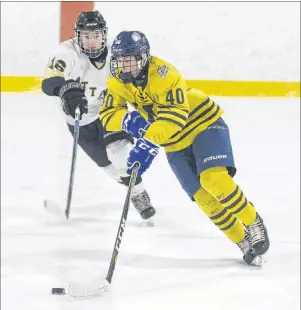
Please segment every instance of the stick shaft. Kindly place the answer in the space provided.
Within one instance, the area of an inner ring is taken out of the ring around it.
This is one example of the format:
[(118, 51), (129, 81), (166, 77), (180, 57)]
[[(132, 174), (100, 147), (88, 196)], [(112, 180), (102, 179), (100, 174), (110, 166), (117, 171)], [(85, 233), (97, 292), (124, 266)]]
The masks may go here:
[(131, 176), (124, 205), (120, 222), (119, 226), (112, 255), (108, 272), (106, 279), (111, 285), (113, 275), (115, 268), (118, 256), (124, 230), (125, 230), (125, 226), (129, 209), (130, 201), (130, 197), (131, 199), (133, 189), (135, 185), (138, 172), (139, 168), (139, 164), (135, 163)]
[(68, 191), (67, 200), (65, 211), (65, 215), (68, 220), (69, 217), (71, 204), (73, 191), (74, 178), (77, 154), (77, 150), (80, 126), (79, 125), (80, 115), (80, 111), (79, 106), (77, 106), (75, 112), (74, 134), (73, 145), (72, 156), (70, 172), (69, 181)]

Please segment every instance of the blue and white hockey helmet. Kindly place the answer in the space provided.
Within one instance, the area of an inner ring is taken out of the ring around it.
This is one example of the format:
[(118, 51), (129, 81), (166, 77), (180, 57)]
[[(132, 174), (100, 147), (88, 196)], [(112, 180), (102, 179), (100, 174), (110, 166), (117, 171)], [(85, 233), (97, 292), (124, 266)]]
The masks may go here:
[(123, 83), (129, 83), (138, 77), (141, 72), (146, 65), (149, 59), (150, 55), (150, 46), (148, 41), (146, 37), (142, 32), (138, 31), (123, 31), (117, 35), (111, 47), (110, 69), (112, 76), (118, 80)]

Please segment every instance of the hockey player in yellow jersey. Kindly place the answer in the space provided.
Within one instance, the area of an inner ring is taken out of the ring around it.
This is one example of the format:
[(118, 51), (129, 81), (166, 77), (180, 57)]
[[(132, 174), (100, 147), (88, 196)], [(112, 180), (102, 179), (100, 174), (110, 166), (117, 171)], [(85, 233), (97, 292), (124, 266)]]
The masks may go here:
[[(164, 147), (169, 164), (182, 187), (219, 229), (241, 249), (246, 264), (261, 265), (265, 259), (265, 254), (269, 247), (269, 240), (266, 228), (260, 216), (233, 179), (236, 172), (228, 127), (221, 117), (224, 111), (210, 98), (197, 89), (188, 88), (184, 79), (176, 68), (167, 62), (156, 57), (150, 55), (150, 45), (145, 35), (138, 31), (123, 31), (115, 39), (111, 47), (110, 70), (111, 76), (107, 79), (108, 91), (101, 107), (100, 118), (104, 127), (110, 131), (125, 130), (137, 139), (135, 146), (129, 154), (127, 165), (129, 175), (135, 162), (140, 162), (139, 175), (143, 174), (150, 166), (160, 147)], [(127, 107), (127, 103), (133, 107), (134, 111), (130, 112)]]

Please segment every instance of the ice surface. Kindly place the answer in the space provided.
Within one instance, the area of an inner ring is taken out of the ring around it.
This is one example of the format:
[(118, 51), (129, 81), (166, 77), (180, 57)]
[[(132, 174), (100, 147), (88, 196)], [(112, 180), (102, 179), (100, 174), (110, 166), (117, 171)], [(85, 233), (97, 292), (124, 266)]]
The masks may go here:
[(230, 127), (233, 147), (238, 171), (236, 180), (250, 201), (255, 204), (269, 229), (271, 244), (268, 263), (261, 269), (248, 267), (243, 263), (238, 248), (226, 239), (197, 207), (188, 199), (170, 170), (162, 149), (151, 169), (145, 173), (144, 179), (157, 211), (156, 227), (145, 227), (134, 209), (130, 211), (110, 294), (105, 298), (74, 300), (67, 296), (54, 296), (50, 294), (52, 287), (66, 287), (70, 281), (83, 281), (105, 277), (113, 247), (126, 190), (111, 180), (79, 150), (75, 182), (75, 191), (70, 220), (59, 220), (43, 211), (43, 199), (52, 198), (64, 206), (66, 195), (72, 144), (72, 140), (58, 109), (52, 99), (38, 93), (1, 95), (1, 278), (1, 310), (82, 310), (98, 309), (113, 310), (183, 309), (238, 310), (294, 310), (299, 309), (300, 292), (300, 99), (214, 98), (226, 111), (224, 118)]

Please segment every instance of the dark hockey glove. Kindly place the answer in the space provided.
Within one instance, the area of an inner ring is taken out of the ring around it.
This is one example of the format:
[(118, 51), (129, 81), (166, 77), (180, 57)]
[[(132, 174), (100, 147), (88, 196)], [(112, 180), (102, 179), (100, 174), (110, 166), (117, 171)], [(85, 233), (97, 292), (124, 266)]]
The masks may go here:
[(75, 110), (78, 105), (80, 109), (80, 120), (82, 116), (82, 115), (87, 113), (88, 111), (88, 101), (85, 95), (84, 89), (80, 83), (74, 80), (67, 80), (64, 85), (60, 88), (59, 95), (62, 101), (63, 111), (64, 109), (65, 114), (70, 115), (74, 118), (75, 116)]

